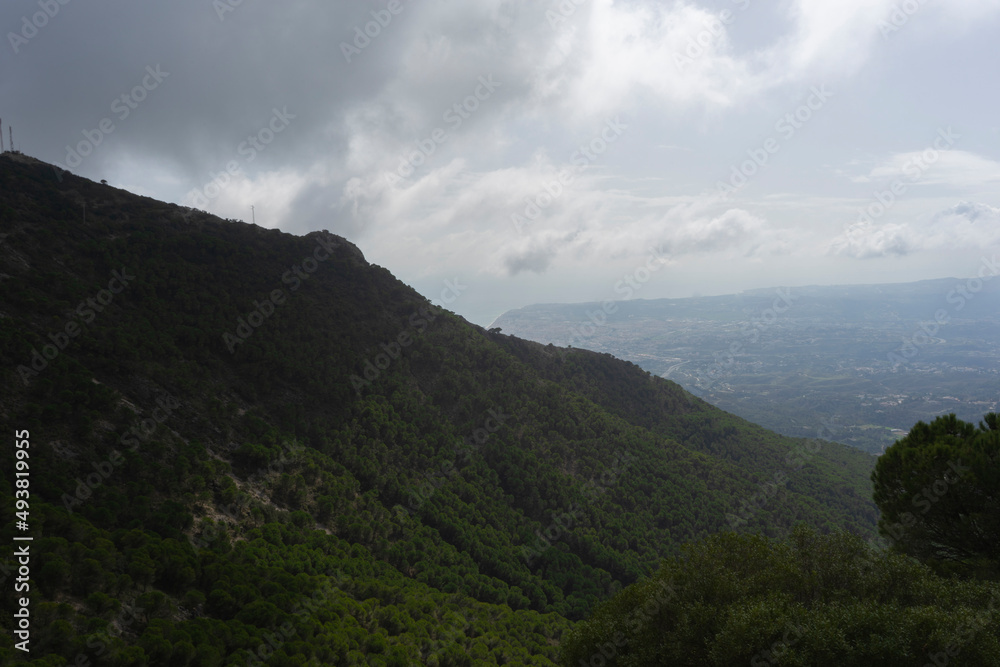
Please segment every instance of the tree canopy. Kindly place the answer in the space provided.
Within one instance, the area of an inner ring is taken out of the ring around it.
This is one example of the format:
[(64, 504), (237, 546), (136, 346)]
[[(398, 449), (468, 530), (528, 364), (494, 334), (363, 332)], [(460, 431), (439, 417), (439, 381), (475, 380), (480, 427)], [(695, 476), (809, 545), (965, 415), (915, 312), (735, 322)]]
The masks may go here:
[(978, 426), (958, 420), (953, 414), (937, 418), (929, 424), (918, 422), (908, 434), (885, 452), (873, 470), (874, 499), (881, 512), (879, 530), (901, 551), (945, 571), (1000, 573), (1000, 416), (990, 412)]
[(1000, 666), (1000, 583), (953, 581), (936, 576), (930, 568), (894, 551), (880, 549), (847, 532), (824, 535), (800, 526), (786, 542), (732, 533), (719, 534), (685, 547), (683, 555), (666, 560), (656, 576), (625, 589), (570, 632), (564, 642), (562, 664), (571, 667), (606, 665), (620, 667), (782, 665), (843, 667), (943, 665), (959, 655), (961, 665)]
[(874, 498), (882, 513), (879, 528), (894, 546), (890, 550), (843, 531), (825, 536), (799, 525), (787, 541), (771, 541), (761, 535), (719, 534), (685, 546), (683, 555), (665, 560), (657, 575), (627, 588), (597, 609), (590, 619), (577, 625), (564, 640), (562, 662), (566, 666), (609, 665), (636, 667), (671, 665), (945, 665), (958, 656), (961, 664), (1000, 665), (1000, 509), (997, 504), (1000, 481), (1000, 416), (991, 412), (977, 427), (950, 415), (917, 425), (880, 458), (872, 475)]

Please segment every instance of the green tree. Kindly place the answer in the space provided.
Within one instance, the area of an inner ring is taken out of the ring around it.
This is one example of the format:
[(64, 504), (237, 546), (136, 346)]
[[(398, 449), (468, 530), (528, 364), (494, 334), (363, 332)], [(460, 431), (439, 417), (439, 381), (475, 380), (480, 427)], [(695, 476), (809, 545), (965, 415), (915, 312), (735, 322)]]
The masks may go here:
[(918, 422), (907, 436), (898, 441), (881, 456), (872, 474), (875, 501), (881, 511), (880, 532), (891, 539), (898, 550), (946, 571), (991, 571), (995, 573), (1000, 569), (1000, 416), (990, 412), (978, 426), (958, 420), (954, 414), (937, 418), (929, 424)]
[(788, 541), (780, 542), (757, 536), (723, 533), (686, 546), (684, 556), (668, 559), (655, 576), (632, 585), (598, 608), (590, 619), (575, 626), (563, 643), (562, 664), (642, 667), (727, 665), (831, 665), (844, 666), (940, 664), (950, 656), (961, 655), (962, 664), (1000, 666), (1000, 627), (996, 623), (1000, 584), (981, 582), (957, 582), (937, 577), (929, 568), (901, 554), (876, 550), (859, 537), (844, 533), (824, 536), (799, 526)]

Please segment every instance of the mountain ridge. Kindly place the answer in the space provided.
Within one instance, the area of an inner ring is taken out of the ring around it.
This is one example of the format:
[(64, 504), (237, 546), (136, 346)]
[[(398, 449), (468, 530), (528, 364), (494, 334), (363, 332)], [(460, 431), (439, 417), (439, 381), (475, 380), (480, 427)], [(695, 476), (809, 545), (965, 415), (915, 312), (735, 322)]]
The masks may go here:
[[(191, 646), (205, 665), (252, 658), (264, 636), (287, 623), (295, 630), (275, 650), (286, 660), (320, 660), (328, 664), (463, 664), (461, 654), (494, 663), (553, 664), (563, 632), (601, 600), (649, 573), (683, 542), (731, 528), (784, 536), (797, 522), (873, 535), (876, 515), (866, 480), (874, 459), (827, 441), (783, 438), (711, 407), (679, 387), (605, 354), (552, 348), (490, 332), (430, 303), (342, 238), (316, 231), (301, 237), (225, 220), (64, 174), (59, 181), (46, 164), (0, 158), (0, 283), (5, 295), (0, 315), (0, 420), (11, 429), (29, 425), (40, 466), (32, 480), (41, 526), (34, 605), (48, 625), (35, 631), (49, 654), (98, 657), (86, 644), (98, 629), (122, 626), (130, 606), (153, 610), (104, 647), (120, 661), (191, 661)], [(331, 582), (343, 582), (305, 618), (295, 613), (298, 598)], [(105, 305), (100, 301), (113, 273), (123, 268), (136, 278)], [(35, 376), (17, 373), (48, 346), (60, 349)], [(75, 306), (92, 298), (101, 306), (90, 322), (80, 322)], [(3, 506), (13, 504), (13, 479), (4, 468)], [(431, 629), (435, 623), (463, 628), (446, 641)], [(293, 637), (326, 637), (332, 649)], [(82, 330), (60, 339), (72, 321)], [(314, 254), (321, 239), (335, 246)]]

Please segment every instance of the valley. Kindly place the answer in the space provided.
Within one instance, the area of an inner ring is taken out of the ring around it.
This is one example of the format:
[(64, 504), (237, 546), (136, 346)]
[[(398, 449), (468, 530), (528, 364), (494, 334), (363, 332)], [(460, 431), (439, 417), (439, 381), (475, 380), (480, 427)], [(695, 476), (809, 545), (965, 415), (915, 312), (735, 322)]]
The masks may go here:
[(613, 313), (598, 304), (536, 305), (505, 313), (492, 324), (507, 333), (544, 343), (566, 344), (616, 355), (678, 384), (715, 405), (786, 435), (801, 437), (823, 436), (876, 454), (882, 451), (916, 422), (952, 412), (967, 420), (1000, 407), (1000, 280), (991, 280), (995, 265), (984, 257), (975, 280), (943, 279), (911, 284), (799, 288), (750, 291), (730, 296), (617, 302)]

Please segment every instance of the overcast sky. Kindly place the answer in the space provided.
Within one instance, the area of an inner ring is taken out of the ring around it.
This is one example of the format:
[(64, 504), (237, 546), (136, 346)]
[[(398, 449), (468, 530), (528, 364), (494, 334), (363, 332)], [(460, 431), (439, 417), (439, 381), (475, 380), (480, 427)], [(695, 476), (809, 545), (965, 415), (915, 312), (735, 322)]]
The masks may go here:
[(1, 6), (0, 115), (22, 152), (127, 190), (250, 222), (253, 205), (258, 224), (298, 234), (325, 228), (355, 242), (368, 257), (439, 304), (448, 279), (462, 294), (445, 305), (482, 326), (506, 310), (534, 303), (721, 294), (757, 287), (902, 281), (976, 275), (982, 258), (1000, 251), (1000, 4), (994, 0), (726, 0), (681, 2), (637, 0), (406, 0), (340, 1), (184, 0), (160, 3), (113, 0), (5, 0)]

